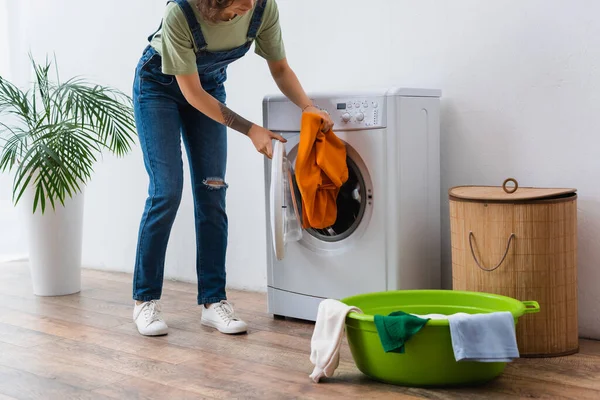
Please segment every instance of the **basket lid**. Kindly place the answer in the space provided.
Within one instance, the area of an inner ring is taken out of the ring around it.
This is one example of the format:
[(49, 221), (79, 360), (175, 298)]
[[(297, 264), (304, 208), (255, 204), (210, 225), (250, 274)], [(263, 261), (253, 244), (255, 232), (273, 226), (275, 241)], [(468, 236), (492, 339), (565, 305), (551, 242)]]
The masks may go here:
[[(577, 189), (569, 188), (545, 188), (519, 187), (517, 181), (512, 178), (507, 178), (501, 186), (459, 186), (450, 189), (449, 194), (452, 197), (465, 200), (486, 201), (504, 201), (508, 202), (515, 201), (521, 201), (547, 199), (555, 198), (575, 193)], [(512, 182), (515, 186), (508, 186)]]

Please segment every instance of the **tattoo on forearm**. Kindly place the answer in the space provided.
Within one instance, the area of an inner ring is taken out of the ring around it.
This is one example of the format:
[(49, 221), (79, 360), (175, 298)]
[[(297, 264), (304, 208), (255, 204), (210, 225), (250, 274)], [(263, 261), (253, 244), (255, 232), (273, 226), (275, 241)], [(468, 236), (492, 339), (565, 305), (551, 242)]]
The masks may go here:
[(220, 108), (225, 124), (226, 125), (231, 128), (246, 135), (248, 134), (252, 126), (252, 123), (235, 113), (224, 105), (223, 103), (219, 103)]

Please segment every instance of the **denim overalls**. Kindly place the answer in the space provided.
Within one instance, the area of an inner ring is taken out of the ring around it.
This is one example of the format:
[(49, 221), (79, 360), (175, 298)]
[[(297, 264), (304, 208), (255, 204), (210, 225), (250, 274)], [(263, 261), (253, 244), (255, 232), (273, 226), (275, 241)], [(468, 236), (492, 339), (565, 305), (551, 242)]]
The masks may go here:
[[(139, 229), (133, 286), (133, 298), (142, 302), (161, 298), (166, 248), (182, 195), (183, 177), (181, 142), (182, 137), (189, 162), (194, 204), (197, 251), (196, 267), (198, 282), (198, 304), (215, 303), (226, 299), (225, 286), (225, 265), (228, 230), (228, 221), (225, 208), (227, 141), (227, 130), (225, 126), (204, 115), (188, 103), (181, 92), (174, 76), (161, 73), (161, 56), (149, 45), (144, 51), (136, 69), (133, 89), (134, 113), (145, 166), (149, 179), (148, 195)], [(197, 48), (196, 63), (203, 88), (215, 98), (224, 103), (226, 99), (224, 84), (228, 64), (242, 57), (248, 52), (261, 24), (266, 0), (257, 1), (244, 45), (228, 51), (206, 52), (207, 45), (191, 5), (185, 0), (173, 0), (182, 10), (187, 20)]]

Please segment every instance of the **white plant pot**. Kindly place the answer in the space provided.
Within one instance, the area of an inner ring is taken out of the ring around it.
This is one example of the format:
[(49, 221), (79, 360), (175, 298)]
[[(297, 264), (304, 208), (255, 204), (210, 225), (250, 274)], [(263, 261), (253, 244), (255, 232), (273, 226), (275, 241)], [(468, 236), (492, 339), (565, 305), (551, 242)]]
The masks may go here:
[(73, 198), (67, 197), (64, 207), (59, 201), (54, 202), (56, 206), (54, 210), (47, 199), (45, 211), (42, 215), (40, 205), (33, 214), (33, 202), (35, 195), (35, 189), (30, 186), (24, 193), (19, 203), (26, 224), (29, 250), (29, 260), (34, 294), (38, 296), (57, 296), (73, 294), (81, 291), (81, 270), (84, 193), (78, 193)]

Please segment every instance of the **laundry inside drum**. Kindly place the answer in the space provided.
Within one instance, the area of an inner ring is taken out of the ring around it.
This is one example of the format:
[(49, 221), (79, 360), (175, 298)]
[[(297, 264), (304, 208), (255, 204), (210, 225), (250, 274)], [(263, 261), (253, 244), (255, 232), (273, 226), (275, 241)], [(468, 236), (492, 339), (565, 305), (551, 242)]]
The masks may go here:
[[(348, 156), (347, 159), (347, 164), (349, 172), (349, 178), (341, 187), (336, 201), (337, 207), (337, 217), (336, 221), (332, 226), (322, 229), (308, 228), (306, 232), (318, 239), (323, 241), (330, 242), (340, 241), (348, 237), (357, 229), (361, 222), (365, 212), (368, 194), (363, 176), (357, 164)], [(295, 179), (295, 174), (292, 174), (293, 178), (293, 185), (299, 214), (302, 215), (302, 210), (301, 197)]]

